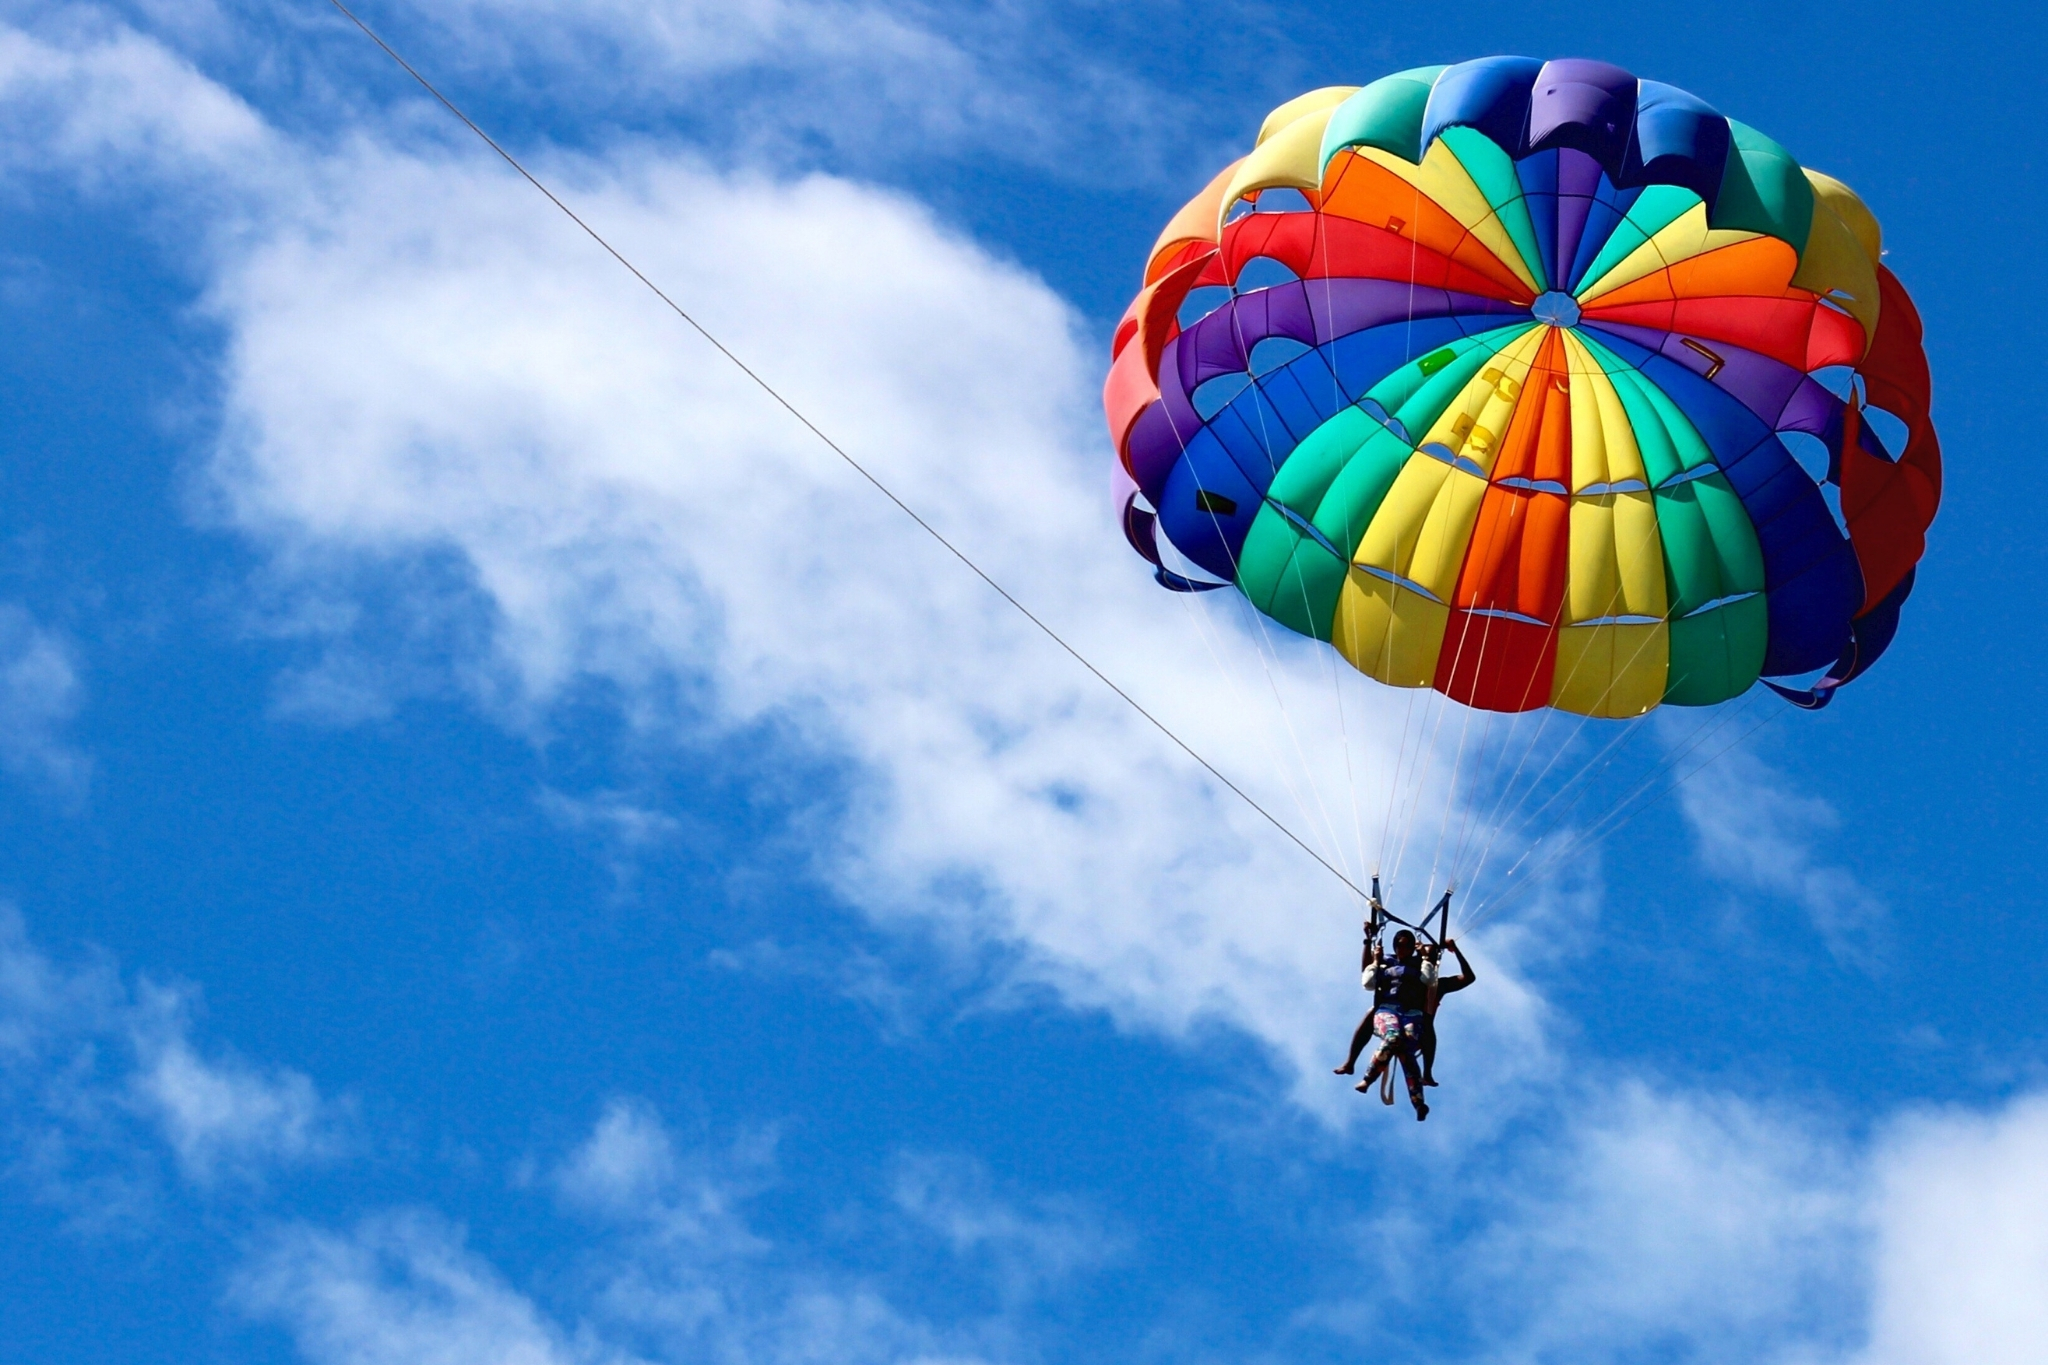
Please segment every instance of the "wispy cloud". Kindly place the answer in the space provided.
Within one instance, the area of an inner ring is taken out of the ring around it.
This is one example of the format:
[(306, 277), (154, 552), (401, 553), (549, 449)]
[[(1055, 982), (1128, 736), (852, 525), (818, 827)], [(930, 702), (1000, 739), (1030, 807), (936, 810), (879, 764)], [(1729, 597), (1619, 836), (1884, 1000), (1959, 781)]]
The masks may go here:
[[(2048, 1102), (2037, 1094), (1984, 1108), (1904, 1116), (1861, 1136), (1816, 1111), (1622, 1078), (1570, 1087), (1568, 1108), (1442, 1184), (1413, 1189), (1386, 1181), (1351, 1244), (1372, 1295), (1343, 1291), (1305, 1306), (1295, 1319), (1307, 1342), (1348, 1341), (1390, 1360), (1528, 1365), (1561, 1360), (1617, 1365), (1640, 1360), (1755, 1361), (1789, 1365), (2012, 1365), (2039, 1357), (2048, 1266)], [(1408, 1320), (1431, 1323), (1427, 1334), (1389, 1328)]]
[(663, 1241), (690, 1241), (734, 1254), (757, 1250), (762, 1244), (745, 1228), (738, 1205), (773, 1181), (773, 1134), (752, 1134), (721, 1152), (680, 1149), (656, 1111), (642, 1100), (616, 1099), (607, 1104), (588, 1137), (559, 1164), (552, 1175), (555, 1188), (570, 1209), (649, 1233)]
[(341, 1111), (323, 1100), (308, 1076), (286, 1068), (258, 1068), (225, 1051), (205, 1058), (191, 1040), (191, 993), (145, 983), (138, 985), (126, 1032), (136, 1061), (126, 1087), (137, 1108), (154, 1121), (187, 1178), (207, 1184), (229, 1174), (251, 1179), (271, 1168), (327, 1158), (342, 1150)]
[(366, 1365), (401, 1361), (432, 1365), (461, 1365), (485, 1361), (516, 1365), (620, 1365), (633, 1358), (598, 1346), (556, 1326), (529, 1298), (510, 1287), (490, 1266), (463, 1246), (460, 1232), (424, 1214), (372, 1218), (347, 1235), (297, 1225), (276, 1234), (236, 1279), (231, 1298), (251, 1316), (284, 1324), (302, 1358), (316, 1365)]
[[(757, 1136), (719, 1147), (681, 1143), (643, 1100), (609, 1102), (586, 1138), (554, 1164), (549, 1182), (566, 1207), (595, 1231), (577, 1256), (577, 1269), (544, 1294), (515, 1283), (465, 1247), (461, 1230), (421, 1210), (373, 1217), (342, 1233), (294, 1224), (267, 1238), (236, 1277), (232, 1298), (249, 1315), (284, 1326), (313, 1365), (380, 1360), (570, 1362), (729, 1360), (775, 1365), (968, 1362), (1036, 1355), (1027, 1311), (1102, 1270), (1122, 1246), (1080, 1202), (1036, 1195), (1021, 1204), (997, 1194), (985, 1169), (958, 1157), (903, 1155), (884, 1199), (870, 1202), (855, 1181), (838, 1186), (836, 1199), (865, 1209), (844, 1216), (866, 1233), (850, 1264), (834, 1264), (825, 1247), (781, 1245), (752, 1224), (747, 1205), (780, 1185), (769, 1147)], [(993, 1297), (972, 1296), (936, 1312), (910, 1309), (933, 1270), (989, 1284)]]
[(1108, 1227), (1101, 1216), (1077, 1200), (1042, 1196), (1022, 1205), (998, 1192), (986, 1168), (967, 1158), (928, 1153), (900, 1155), (892, 1188), (896, 1206), (915, 1223), (939, 1237), (954, 1256), (988, 1264), (1006, 1305), (1017, 1306), (1082, 1276), (1098, 1273), (1121, 1258), (1128, 1248), (1128, 1237)]
[(83, 799), (90, 779), (91, 759), (69, 739), (69, 727), (81, 704), (84, 691), (71, 645), (60, 635), (38, 623), (28, 612), (12, 604), (0, 604), (0, 766), (16, 777), (31, 780), (69, 803)]
[(505, 1362), (509, 1365), (619, 1365), (640, 1361), (728, 1360), (770, 1365), (885, 1365), (971, 1365), (979, 1353), (946, 1345), (943, 1333), (902, 1315), (870, 1288), (724, 1265), (714, 1277), (691, 1256), (671, 1251), (659, 1258), (602, 1256), (610, 1272), (595, 1296), (572, 1295), (566, 1315), (553, 1314), (464, 1245), (460, 1231), (429, 1215), (416, 1212), (374, 1218), (343, 1234), (298, 1225), (277, 1234), (236, 1278), (231, 1298), (247, 1315), (283, 1326), (310, 1365), (369, 1365), (373, 1362)]
[(684, 821), (664, 810), (652, 797), (614, 790), (599, 790), (579, 795), (547, 787), (536, 796), (539, 809), (554, 825), (592, 849), (610, 871), (616, 894), (626, 896), (636, 882), (643, 859), (682, 840), (688, 828)]
[(1740, 746), (1704, 767), (1678, 790), (1680, 806), (1694, 834), (1699, 855), (1711, 872), (1744, 891), (1758, 892), (1801, 907), (1829, 947), (1840, 956), (1868, 962), (1876, 950), (1875, 933), (1884, 923), (1884, 907), (1851, 870), (1826, 860), (1824, 840), (1840, 826), (1840, 816), (1827, 801), (1797, 791), (1791, 778)]
[(1099, 26), (1108, 17), (1089, 5), (933, 4), (904, 0), (663, 0), (657, 3), (461, 0), (433, 12), (432, 57), (445, 70), (519, 75), (531, 99), (609, 119), (687, 120), (702, 141), (743, 162), (911, 173), (946, 158), (995, 157), (1086, 184), (1151, 177), (1158, 143), (1178, 124), (1199, 115), (1195, 102), (1090, 49), (1068, 19)]
[(334, 1157), (344, 1149), (351, 1121), (348, 1106), (323, 1099), (307, 1076), (287, 1068), (255, 1066), (223, 1048), (204, 1046), (194, 1038), (195, 992), (141, 980), (131, 986), (103, 959), (68, 968), (53, 961), (33, 944), (17, 911), (0, 907), (0, 1092), (7, 1100), (8, 1165), (41, 1197), (70, 1209), (81, 1222), (98, 1225), (148, 1205), (164, 1156), (188, 1185), (202, 1190), (226, 1183), (254, 1187), (280, 1169)]

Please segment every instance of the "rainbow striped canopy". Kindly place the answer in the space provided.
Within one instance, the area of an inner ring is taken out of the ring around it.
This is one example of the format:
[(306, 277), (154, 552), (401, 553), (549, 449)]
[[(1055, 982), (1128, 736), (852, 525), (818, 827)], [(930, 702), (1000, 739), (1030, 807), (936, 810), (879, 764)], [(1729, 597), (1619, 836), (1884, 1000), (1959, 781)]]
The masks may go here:
[(1889, 644), (1939, 499), (1940, 465), (1918, 314), (1881, 257), (1878, 223), (1851, 190), (1685, 92), (1595, 61), (1496, 57), (1306, 93), (1270, 114), (1255, 146), (1176, 215), (1153, 250), (1142, 289), (1117, 330), (1104, 404), (1125, 475), (1124, 530), (1165, 586), (1185, 591), (1232, 584), (1273, 620), (1331, 644), (1358, 670), (1391, 685), (1436, 689), (1478, 708), (1637, 716), (1661, 703), (1712, 705), (1769, 678), (1787, 698), (1817, 707)]

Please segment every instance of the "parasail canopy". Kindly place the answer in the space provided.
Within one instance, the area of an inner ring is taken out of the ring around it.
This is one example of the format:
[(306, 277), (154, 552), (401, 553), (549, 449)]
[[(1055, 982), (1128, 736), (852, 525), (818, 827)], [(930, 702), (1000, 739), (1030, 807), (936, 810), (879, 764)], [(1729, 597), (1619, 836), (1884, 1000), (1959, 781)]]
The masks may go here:
[(1118, 327), (1104, 404), (1130, 490), (1123, 503), (1125, 532), (1166, 586), (1185, 591), (1232, 585), (1269, 618), (1324, 642), (1369, 677), (1503, 713), (1550, 706), (1590, 716), (1633, 717), (1664, 703), (1703, 707), (1743, 694), (1761, 677), (1810, 707), (1868, 668), (1890, 642), (1940, 496), (1940, 464), (1918, 314), (1882, 258), (1879, 224), (1851, 190), (1688, 93), (1595, 61), (1496, 57), (1308, 93), (1272, 111), (1249, 155), (1222, 170), (1170, 223), (1148, 258), (1144, 286)]

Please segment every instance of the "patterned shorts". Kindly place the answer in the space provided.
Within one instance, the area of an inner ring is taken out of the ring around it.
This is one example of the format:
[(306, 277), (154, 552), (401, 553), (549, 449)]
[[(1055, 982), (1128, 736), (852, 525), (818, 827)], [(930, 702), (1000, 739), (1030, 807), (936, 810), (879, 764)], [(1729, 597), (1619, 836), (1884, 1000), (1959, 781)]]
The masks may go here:
[(1420, 1016), (1407, 1014), (1391, 1009), (1378, 1009), (1373, 1016), (1373, 1030), (1376, 1037), (1389, 1046), (1405, 1046), (1412, 1041), (1414, 1029), (1419, 1026)]

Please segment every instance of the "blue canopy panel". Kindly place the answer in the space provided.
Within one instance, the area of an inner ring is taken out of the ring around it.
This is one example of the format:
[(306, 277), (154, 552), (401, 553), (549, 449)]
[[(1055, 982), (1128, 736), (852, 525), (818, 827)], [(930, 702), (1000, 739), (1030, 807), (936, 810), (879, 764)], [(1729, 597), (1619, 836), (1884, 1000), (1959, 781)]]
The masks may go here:
[(1635, 136), (1616, 181), (1630, 187), (1659, 183), (1688, 187), (1709, 205), (1716, 201), (1731, 145), (1731, 132), (1726, 118), (1696, 96), (1672, 86), (1648, 80), (1639, 83), (1635, 119)]
[(1421, 148), (1425, 151), (1446, 127), (1467, 125), (1483, 133), (1514, 158), (1523, 154), (1532, 86), (1544, 64), (1532, 58), (1495, 56), (1457, 64), (1446, 69), (1436, 78), (1423, 114)]
[(1559, 153), (1553, 149), (1534, 153), (1516, 162), (1515, 169), (1537, 242), (1545, 279), (1554, 282), (1562, 277), (1558, 249), (1559, 213), (1558, 169)]
[(1915, 565), (1881, 601), (1862, 617), (1852, 622), (1850, 642), (1842, 654), (1821, 679), (1808, 689), (1786, 687), (1766, 679), (1764, 684), (1795, 705), (1812, 711), (1826, 707), (1837, 689), (1858, 677), (1881, 657), (1895, 637), (1904, 603), (1910, 595), (1917, 572)]
[(1864, 586), (1853, 548), (1837, 527), (1816, 484), (1803, 471), (1771, 427), (1737, 397), (1682, 362), (1645, 347), (1613, 327), (1588, 326), (1614, 355), (1635, 367), (1667, 395), (1694, 426), (1741, 502), (1755, 529), (1764, 564), (1770, 636), (1762, 672), (1773, 677), (1808, 672), (1838, 657), (1850, 638), (1850, 623), (1862, 602)]

